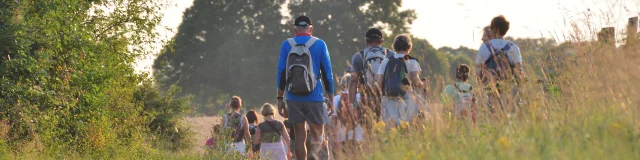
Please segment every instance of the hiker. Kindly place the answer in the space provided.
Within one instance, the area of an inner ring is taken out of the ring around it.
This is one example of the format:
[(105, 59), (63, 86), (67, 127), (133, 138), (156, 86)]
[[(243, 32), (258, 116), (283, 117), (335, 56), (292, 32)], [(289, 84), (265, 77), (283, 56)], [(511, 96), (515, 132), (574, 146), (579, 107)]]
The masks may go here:
[(256, 132), (256, 136), (253, 141), (254, 145), (260, 144), (261, 147), (260, 154), (261, 159), (278, 160), (287, 160), (287, 150), (285, 146), (289, 146), (290, 141), (289, 136), (284, 123), (279, 121), (274, 118), (275, 112), (275, 108), (271, 104), (267, 103), (263, 105), (261, 113), (264, 117), (264, 122), (259, 124)]
[(490, 26), (485, 26), (483, 29), (482, 38), (482, 40), (481, 38), (483, 44), (486, 43), (492, 39), (492, 32), (491, 34)]
[[(340, 85), (342, 89), (342, 92), (334, 97), (334, 105), (336, 110), (332, 116), (331, 122), (333, 127), (334, 127), (333, 134), (330, 139), (334, 153), (340, 151), (349, 144), (359, 144), (364, 142), (363, 128), (362, 127), (359, 120), (359, 113), (356, 108), (347, 106), (355, 103), (349, 103), (349, 86), (351, 82), (352, 75), (350, 73), (346, 73), (340, 80)], [(360, 98), (361, 98), (359, 93), (355, 93), (356, 103), (359, 103)]]
[[(276, 97), (278, 104), (278, 111), (283, 117), (288, 118), (289, 122), (294, 123), (295, 137), (295, 150), (297, 159), (307, 159), (307, 155), (312, 159), (316, 159), (324, 140), (324, 128), (325, 116), (322, 114), (332, 114), (333, 110), (333, 104), (329, 103), (325, 110), (324, 103), (324, 97), (325, 91), (329, 98), (329, 101), (333, 101), (333, 97), (334, 89), (332, 67), (327, 47), (324, 41), (316, 37), (312, 36), (313, 28), (310, 18), (303, 16), (299, 16), (294, 21), (294, 27), (295, 37), (287, 39), (282, 45), (278, 62), (277, 81), (278, 92)], [(311, 146), (308, 153), (305, 144), (307, 138), (306, 123), (310, 126)], [(286, 106), (284, 100), (286, 91)], [(319, 83), (321, 79), (323, 83)]]
[(379, 86), (382, 90), (383, 95), (381, 103), (382, 110), (382, 114), (381, 118), (388, 127), (392, 127), (399, 126), (400, 122), (404, 121), (408, 122), (413, 120), (419, 114), (419, 104), (424, 104), (424, 100), (420, 96), (416, 96), (416, 91), (413, 89), (423, 89), (424, 87), (423, 80), (419, 76), (421, 69), (418, 60), (408, 55), (412, 47), (412, 42), (410, 36), (407, 34), (401, 34), (396, 37), (393, 43), (393, 47), (397, 54), (383, 60), (377, 74), (380, 81), (378, 81)]
[(457, 66), (455, 75), (456, 81), (452, 84), (445, 87), (442, 95), (444, 104), (449, 104), (449, 108), (453, 109), (453, 113), (454, 117), (459, 118), (465, 118), (471, 116), (472, 123), (475, 123), (476, 119), (475, 102), (475, 98), (473, 94), (473, 86), (467, 83), (468, 77), (469, 79), (470, 67), (465, 64), (461, 64)]
[(247, 155), (245, 150), (246, 148), (246, 143), (251, 144), (249, 141), (251, 138), (249, 131), (248, 122), (247, 118), (243, 114), (239, 113), (242, 106), (242, 102), (241, 98), (237, 96), (233, 96), (230, 103), (229, 102), (229, 107), (232, 109), (230, 113), (225, 114), (223, 117), (223, 123), (225, 128), (232, 128), (232, 137), (233, 143), (229, 147), (228, 151), (232, 152), (233, 151), (238, 152), (244, 156)]
[[(350, 93), (359, 93), (363, 94), (362, 104), (358, 104), (348, 105), (351, 106), (358, 107), (362, 115), (362, 119), (365, 123), (364, 125), (371, 129), (373, 123), (379, 119), (381, 114), (380, 103), (382, 95), (381, 96), (380, 89), (377, 85), (378, 80), (376, 74), (380, 67), (381, 62), (386, 58), (395, 54), (395, 52), (385, 48), (381, 45), (384, 43), (383, 34), (378, 28), (370, 28), (365, 35), (365, 39), (366, 47), (361, 51), (354, 54), (351, 61), (351, 66), (346, 70), (352, 76), (348, 91)], [(355, 94), (351, 94), (349, 97), (349, 102), (356, 102)]]
[(217, 142), (221, 140), (220, 139), (219, 136), (221, 132), (221, 128), (222, 128), (220, 124), (215, 124), (211, 133), (212, 135), (212, 137), (208, 139), (205, 143), (205, 145), (211, 148), (216, 147)]
[[(246, 113), (246, 116), (249, 123), (249, 131), (252, 138), (255, 138), (255, 134), (257, 129), (258, 122), (258, 118), (257, 113), (255, 110), (251, 110)], [(260, 149), (260, 144), (254, 144), (252, 149), (254, 152), (258, 152)]]
[(500, 15), (493, 18), (490, 25), (491, 40), (486, 43), (482, 44), (478, 52), (475, 62), (477, 66), (477, 72), (478, 80), (485, 88), (489, 102), (489, 108), (492, 113), (495, 113), (495, 107), (499, 107), (500, 110), (504, 110), (510, 96), (513, 97), (516, 93), (517, 89), (516, 87), (520, 82), (526, 78), (522, 69), (522, 58), (519, 48), (515, 43), (505, 40), (504, 37), (509, 29), (510, 23), (504, 16)]

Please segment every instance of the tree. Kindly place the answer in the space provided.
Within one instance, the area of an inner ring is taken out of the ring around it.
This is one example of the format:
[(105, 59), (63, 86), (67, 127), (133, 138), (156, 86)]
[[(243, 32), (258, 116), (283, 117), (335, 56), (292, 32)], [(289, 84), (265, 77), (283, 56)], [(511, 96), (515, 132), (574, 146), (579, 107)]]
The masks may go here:
[[(183, 94), (193, 94), (195, 103), (203, 105), (209, 104), (217, 100), (217, 95), (226, 94), (239, 94), (249, 103), (264, 100), (267, 93), (274, 93), (275, 75), (266, 73), (273, 72), (268, 68), (275, 65), (279, 48), (279, 43), (272, 43), (284, 36), (285, 30), (280, 22), (282, 18), (279, 9), (284, 0), (242, 1), (216, 0), (195, 0), (193, 6), (185, 11), (183, 23), (179, 26), (174, 45), (167, 47), (166, 51), (159, 56), (154, 65), (154, 71), (156, 79), (160, 84), (165, 86), (175, 84), (183, 88)], [(259, 100), (258, 95), (263, 96)]]
[[(148, 128), (150, 121), (156, 119), (134, 95), (145, 76), (135, 73), (132, 65), (137, 57), (146, 54), (151, 43), (159, 40), (158, 35), (154, 30), (162, 17), (159, 11), (167, 5), (167, 1), (147, 0), (51, 0), (46, 1), (24, 0), (22, 1), (2, 1), (0, 7), (2, 11), (0, 34), (0, 98), (0, 121), (7, 121), (10, 126), (8, 137), (2, 137), (15, 151), (36, 151), (53, 155), (60, 153), (68, 154), (79, 153), (90, 153), (102, 158), (112, 156), (124, 151), (135, 151), (144, 145), (145, 138), (152, 129)], [(30, 147), (29, 143), (41, 144), (39, 149)], [(115, 150), (119, 148), (127, 148), (127, 150)]]
[[(406, 32), (415, 15), (414, 11), (398, 11), (401, 1), (397, 0), (378, 1), (368, 0), (346, 1), (325, 1), (293, 0), (286, 4), (284, 0), (242, 1), (218, 0), (195, 0), (193, 6), (186, 11), (183, 21), (178, 30), (174, 45), (167, 46), (165, 52), (159, 56), (154, 65), (154, 74), (158, 82), (163, 85), (176, 84), (183, 88), (183, 94), (194, 94), (195, 103), (206, 106), (220, 109), (225, 106), (209, 106), (213, 104), (220, 104), (220, 95), (238, 95), (243, 97), (245, 104), (249, 106), (261, 104), (273, 100), (276, 88), (276, 67), (281, 45), (285, 39), (292, 36), (292, 17), (282, 17), (280, 10), (283, 5), (287, 5), (290, 10), (290, 15), (295, 16), (306, 14), (313, 20), (314, 28), (314, 35), (323, 39), (328, 45), (333, 62), (334, 74), (344, 71), (351, 56), (364, 46), (362, 39), (366, 30), (377, 25), (384, 29), (390, 30), (392, 34)], [(198, 112), (209, 112), (209, 110), (202, 108)]]

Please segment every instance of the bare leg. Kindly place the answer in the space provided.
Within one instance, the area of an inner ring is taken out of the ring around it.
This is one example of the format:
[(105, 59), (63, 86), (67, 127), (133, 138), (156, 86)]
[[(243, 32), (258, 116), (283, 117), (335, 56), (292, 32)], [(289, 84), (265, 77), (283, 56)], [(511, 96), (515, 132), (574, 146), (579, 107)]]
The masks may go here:
[(321, 150), (324, 139), (323, 137), (324, 133), (324, 125), (322, 124), (309, 124), (310, 130), (310, 137), (311, 135), (310, 141), (311, 139), (309, 151), (314, 155), (317, 155), (319, 152)]
[(296, 123), (294, 127), (295, 132), (295, 136), (296, 138), (294, 144), (295, 142), (295, 151), (296, 159), (299, 160), (306, 160), (307, 158), (307, 152), (305, 142), (306, 144), (307, 134), (305, 122), (300, 122), (302, 123)]

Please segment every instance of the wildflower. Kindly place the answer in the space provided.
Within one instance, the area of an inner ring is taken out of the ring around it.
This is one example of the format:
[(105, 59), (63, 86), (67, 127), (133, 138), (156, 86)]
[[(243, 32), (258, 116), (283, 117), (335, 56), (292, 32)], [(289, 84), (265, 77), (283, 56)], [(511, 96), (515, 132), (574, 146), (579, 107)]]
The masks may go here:
[(374, 129), (377, 133), (380, 133), (384, 132), (385, 128), (386, 130), (386, 124), (384, 122), (380, 121), (375, 124)]
[(390, 131), (390, 135), (396, 135), (398, 132), (396, 128), (391, 128)]
[(618, 123), (615, 122), (611, 124), (612, 127), (617, 129), (621, 128), (621, 125)]
[(408, 128), (409, 124), (407, 121), (401, 121), (400, 124), (400, 128), (403, 129), (403, 130)]
[(508, 139), (504, 137), (500, 137), (498, 140), (498, 143), (504, 148), (509, 148), (510, 146), (510, 144), (508, 140), (506, 140)]

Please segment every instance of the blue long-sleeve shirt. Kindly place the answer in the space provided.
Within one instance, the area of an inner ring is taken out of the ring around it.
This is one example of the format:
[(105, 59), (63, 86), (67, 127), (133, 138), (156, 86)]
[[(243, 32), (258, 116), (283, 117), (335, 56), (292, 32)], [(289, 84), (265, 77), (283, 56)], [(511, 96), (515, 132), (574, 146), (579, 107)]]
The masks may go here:
[[(303, 102), (307, 101), (314, 102), (324, 102), (324, 92), (330, 93), (334, 93), (334, 85), (332, 69), (331, 65), (330, 56), (326, 44), (323, 40), (319, 39), (309, 48), (310, 52), (313, 62), (313, 71), (316, 76), (321, 76), (322, 81), (323, 82), (319, 81), (314, 89), (310, 94), (302, 96), (292, 94), (288, 92), (286, 94), (286, 101), (296, 101)], [(277, 86), (280, 90), (284, 90), (285, 86), (284, 82), (285, 78), (283, 76), (285, 75), (287, 56), (291, 48), (290, 44), (285, 40), (282, 44), (280, 52), (280, 56), (278, 61), (277, 72)], [(295, 35), (294, 40), (299, 44), (303, 44), (307, 42), (311, 37), (311, 35)], [(323, 84), (326, 84), (323, 91)]]

